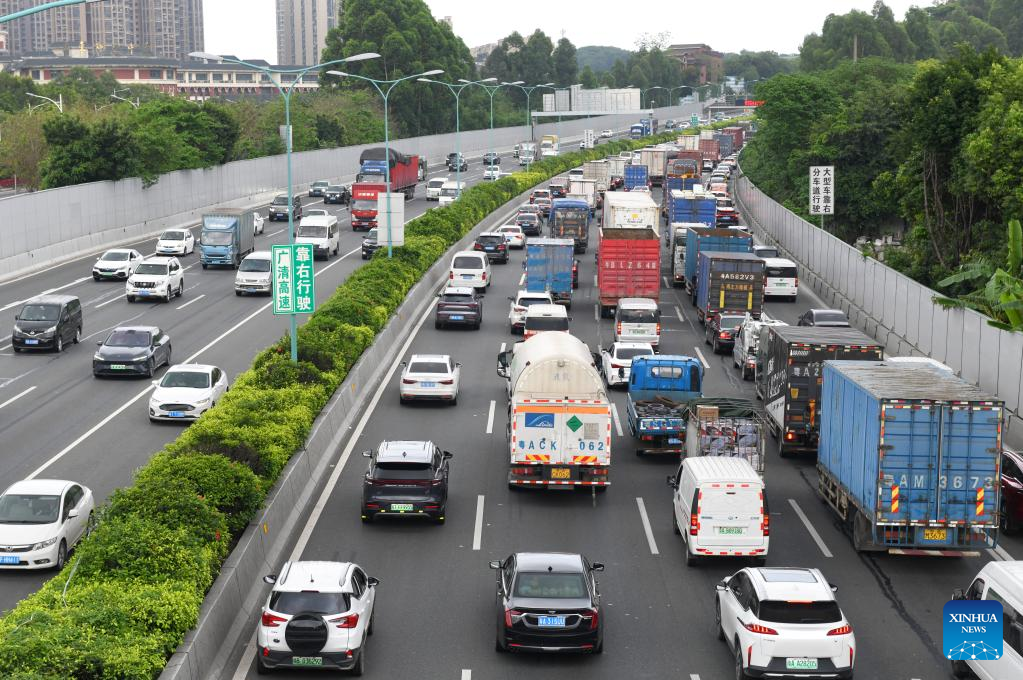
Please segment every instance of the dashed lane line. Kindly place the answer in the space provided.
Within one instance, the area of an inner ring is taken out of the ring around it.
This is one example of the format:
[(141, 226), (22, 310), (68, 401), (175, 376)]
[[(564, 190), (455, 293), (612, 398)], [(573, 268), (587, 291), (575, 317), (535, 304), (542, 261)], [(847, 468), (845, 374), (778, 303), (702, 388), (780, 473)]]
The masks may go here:
[(799, 517), (806, 529), (813, 539), (825, 557), (830, 558), (834, 556), (830, 551), (817, 531), (805, 514), (802, 509), (795, 500), (790, 498), (788, 502)]

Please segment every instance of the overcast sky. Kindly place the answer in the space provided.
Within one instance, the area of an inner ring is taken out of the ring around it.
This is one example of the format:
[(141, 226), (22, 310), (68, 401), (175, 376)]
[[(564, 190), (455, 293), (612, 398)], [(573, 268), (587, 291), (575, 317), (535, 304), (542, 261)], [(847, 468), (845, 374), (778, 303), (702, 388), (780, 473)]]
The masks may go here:
[[(729, 0), (725, 2), (647, 3), (648, 11), (630, 13), (625, 20), (613, 20), (629, 4), (607, 0), (552, 2), (548, 0), (486, 1), (474, 0), (425, 0), (435, 17), (452, 16), (455, 33), (470, 47), (492, 42), (516, 30), (525, 35), (539, 27), (556, 41), (563, 34), (578, 47), (586, 45), (610, 45), (633, 50), (636, 39), (645, 32), (656, 33), (672, 25), (670, 40), (677, 43), (706, 43), (718, 51), (773, 50), (782, 53), (795, 53), (806, 34), (819, 31), (826, 16), (833, 13), (842, 14), (852, 9), (871, 10), (875, 0)], [(275, 0), (204, 0), (205, 49), (210, 52), (276, 61)], [(886, 0), (900, 21), (909, 7), (930, 5), (930, 0)], [(243, 1), (245, 12), (238, 11)]]

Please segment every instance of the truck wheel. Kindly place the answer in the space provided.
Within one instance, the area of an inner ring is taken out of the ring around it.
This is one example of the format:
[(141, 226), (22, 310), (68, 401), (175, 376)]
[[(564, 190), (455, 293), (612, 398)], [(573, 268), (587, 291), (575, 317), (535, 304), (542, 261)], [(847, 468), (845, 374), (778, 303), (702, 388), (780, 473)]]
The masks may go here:
[(204, 270), (205, 270), (208, 268), (208, 264), (206, 263), (202, 263), (201, 265)]

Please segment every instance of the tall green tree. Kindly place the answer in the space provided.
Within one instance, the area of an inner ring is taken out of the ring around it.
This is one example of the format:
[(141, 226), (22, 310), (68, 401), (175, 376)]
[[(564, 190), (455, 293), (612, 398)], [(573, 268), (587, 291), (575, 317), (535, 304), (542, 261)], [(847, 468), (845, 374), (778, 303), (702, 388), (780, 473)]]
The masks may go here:
[(576, 58), (576, 47), (566, 38), (560, 38), (552, 54), (552, 62), (554, 78), (554, 82), (566, 86), (577, 83), (578, 65)]
[(19, 77), (4, 71), (0, 71), (0, 111), (13, 112), (27, 108), (30, 99), (26, 94), (27, 92), (36, 93), (35, 83), (31, 79)]
[(596, 75), (590, 66), (586, 65), (583, 69), (580, 75), (579, 80), (583, 87), (587, 89), (595, 89), (599, 87), (600, 83)]
[(1016, 56), (1023, 55), (1023, 0), (992, 0), (989, 18), (989, 23), (1001, 30), (1005, 37), (1009, 53)]
[(41, 181), (43, 188), (49, 188), (95, 181), (114, 180), (141, 175), (140, 150), (136, 139), (126, 125), (114, 120), (103, 120), (91, 127), (83, 123), (75, 115), (61, 115), (47, 120), (42, 129), (51, 152), (41, 166)]

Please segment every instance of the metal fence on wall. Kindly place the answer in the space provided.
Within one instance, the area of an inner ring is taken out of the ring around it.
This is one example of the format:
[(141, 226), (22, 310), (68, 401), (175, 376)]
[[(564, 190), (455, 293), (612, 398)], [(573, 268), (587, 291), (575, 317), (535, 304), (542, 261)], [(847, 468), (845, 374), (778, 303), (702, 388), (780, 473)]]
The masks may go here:
[(856, 249), (791, 212), (759, 190), (743, 175), (735, 181), (736, 196), (741, 211), (758, 235), (780, 247), (798, 264), (801, 285), (810, 285), (827, 304), (845, 311), (853, 324), (884, 344), (890, 355), (925, 355), (950, 366), (963, 378), (1000, 397), (1014, 414), (1019, 418), (1023, 359), (1023, 334), (1005, 331), (988, 326), (986, 317), (971, 310), (945, 309), (931, 300), (937, 293), (872, 258), (866, 257)]

